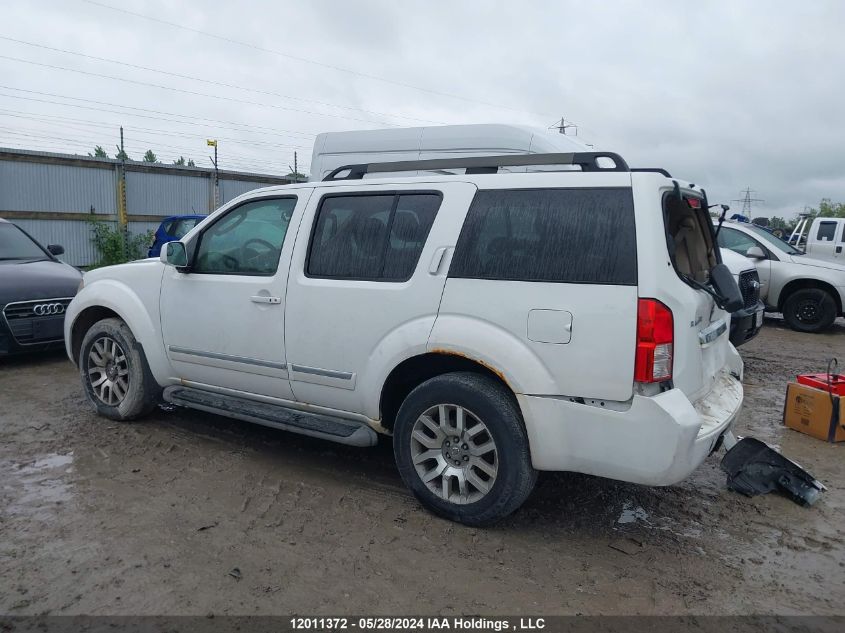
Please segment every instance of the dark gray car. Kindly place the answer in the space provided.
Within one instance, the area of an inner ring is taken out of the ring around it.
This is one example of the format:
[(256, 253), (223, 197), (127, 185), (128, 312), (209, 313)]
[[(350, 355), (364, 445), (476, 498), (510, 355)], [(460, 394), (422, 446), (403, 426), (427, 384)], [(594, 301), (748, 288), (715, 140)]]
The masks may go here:
[(58, 260), (55, 256), (63, 253), (63, 248), (57, 244), (44, 247), (16, 225), (0, 218), (0, 355), (37, 351), (62, 346), (64, 314), (66, 308), (77, 291), (83, 274), (75, 268)]

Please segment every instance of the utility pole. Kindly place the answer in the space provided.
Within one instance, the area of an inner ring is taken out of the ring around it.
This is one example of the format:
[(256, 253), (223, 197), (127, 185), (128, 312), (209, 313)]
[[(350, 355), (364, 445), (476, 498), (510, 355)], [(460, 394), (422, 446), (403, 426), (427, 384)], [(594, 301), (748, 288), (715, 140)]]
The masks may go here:
[(749, 223), (752, 219), (752, 203), (759, 202), (765, 202), (765, 200), (751, 197), (757, 192), (747, 187), (746, 190), (739, 192), (745, 196), (740, 199), (734, 199), (733, 202), (741, 202), (743, 205), (742, 215), (748, 218)]
[(211, 160), (214, 166), (214, 178), (213, 189), (214, 209), (216, 210), (219, 206), (219, 180), (218, 157), (218, 143), (216, 139), (207, 139), (207, 146), (214, 146), (214, 158)]
[(126, 193), (125, 157), (124, 140), (124, 131), (122, 126), (120, 126), (120, 161), (118, 171), (118, 219), (119, 227), (123, 235), (123, 243), (124, 257), (128, 260), (130, 256), (129, 249), (128, 219)]
[(288, 167), (293, 175), (293, 179), (294, 183), (298, 183), (298, 171), (297, 154), (298, 153), (294, 152), (294, 165), (292, 168), (289, 164)]
[(575, 128), (575, 136), (577, 136), (577, 125), (570, 121), (568, 123), (565, 118), (561, 117), (560, 121), (555, 123), (548, 128), (551, 129), (557, 129), (560, 134), (566, 135), (566, 130), (570, 128)]

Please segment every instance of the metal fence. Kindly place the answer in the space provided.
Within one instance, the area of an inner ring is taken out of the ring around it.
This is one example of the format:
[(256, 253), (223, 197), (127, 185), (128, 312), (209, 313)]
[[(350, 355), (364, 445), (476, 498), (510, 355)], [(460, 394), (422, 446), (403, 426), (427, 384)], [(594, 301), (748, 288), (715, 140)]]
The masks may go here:
[[(60, 259), (76, 266), (90, 265), (99, 259), (91, 240), (90, 220), (97, 219), (118, 223), (120, 160), (0, 148), (0, 217), (15, 223), (43, 244), (62, 244), (66, 252)], [(214, 169), (149, 163), (125, 162), (127, 228), (133, 235), (157, 229), (161, 217), (183, 214), (204, 214), (214, 210)], [(289, 183), (287, 179), (276, 176), (243, 172), (219, 171), (218, 175), (219, 201), (223, 204), (248, 191), (261, 187)]]

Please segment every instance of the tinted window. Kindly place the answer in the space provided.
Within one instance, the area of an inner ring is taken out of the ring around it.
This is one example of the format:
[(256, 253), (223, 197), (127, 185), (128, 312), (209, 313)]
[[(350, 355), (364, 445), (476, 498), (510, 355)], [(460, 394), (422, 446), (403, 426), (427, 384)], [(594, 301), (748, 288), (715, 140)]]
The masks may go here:
[(833, 241), (834, 239), (837, 223), (829, 221), (820, 222), (817, 234), (817, 239), (822, 240)]
[(753, 247), (762, 247), (755, 239), (739, 231), (723, 226), (720, 231), (718, 237), (718, 243), (721, 248), (725, 248), (741, 255), (745, 256), (748, 250)]
[(244, 204), (233, 209), (202, 233), (191, 272), (203, 273), (272, 275), (276, 272), (283, 243), (296, 202), (294, 198), (260, 200)]
[(608, 189), (489, 190), (476, 193), (457, 244), (449, 275), (455, 277), (510, 280), (633, 285), (637, 284), (636, 241), (632, 194), (630, 188)]
[(310, 248), (307, 270), (309, 276), (368, 280), (404, 281), (408, 279), (413, 273), (440, 204), (440, 195), (431, 193), (416, 194), (394, 194), (343, 196), (325, 196), (318, 211)]

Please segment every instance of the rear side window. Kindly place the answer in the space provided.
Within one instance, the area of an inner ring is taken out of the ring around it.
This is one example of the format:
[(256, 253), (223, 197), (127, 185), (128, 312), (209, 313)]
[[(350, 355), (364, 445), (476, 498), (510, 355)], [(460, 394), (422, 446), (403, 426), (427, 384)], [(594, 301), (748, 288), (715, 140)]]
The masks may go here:
[(837, 223), (832, 221), (824, 221), (819, 223), (819, 227), (817, 233), (817, 239), (821, 241), (834, 241), (835, 233), (837, 227)]
[(380, 281), (405, 281), (412, 276), (441, 202), (440, 193), (392, 193), (368, 195), (329, 195), (323, 199), (319, 208), (311, 241), (306, 272), (310, 277)]
[(505, 280), (626, 285), (637, 285), (636, 239), (632, 193), (630, 188), (586, 189), (482, 190), (477, 193), (470, 208), (456, 247), (449, 273), (449, 277)]

